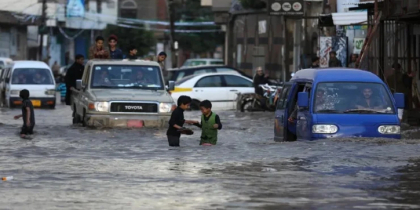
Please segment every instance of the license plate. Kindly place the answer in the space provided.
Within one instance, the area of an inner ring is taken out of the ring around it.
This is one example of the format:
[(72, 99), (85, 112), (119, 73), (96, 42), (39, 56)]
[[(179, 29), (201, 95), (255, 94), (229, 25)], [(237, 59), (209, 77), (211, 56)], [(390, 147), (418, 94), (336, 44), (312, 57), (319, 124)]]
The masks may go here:
[(144, 122), (141, 120), (128, 120), (127, 123), (127, 127), (132, 128), (140, 128), (144, 126)]
[(34, 107), (40, 107), (41, 105), (41, 101), (39, 100), (31, 100), (32, 103)]

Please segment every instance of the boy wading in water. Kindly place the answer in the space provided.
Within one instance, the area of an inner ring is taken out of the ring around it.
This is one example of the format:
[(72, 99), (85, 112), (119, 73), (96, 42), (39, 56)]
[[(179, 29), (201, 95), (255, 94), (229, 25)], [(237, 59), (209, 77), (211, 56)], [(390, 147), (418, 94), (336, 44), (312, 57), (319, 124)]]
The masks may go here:
[(178, 107), (172, 112), (171, 117), (169, 121), (169, 127), (167, 131), (167, 134), (169, 146), (175, 147), (179, 147), (181, 132), (180, 134), (179, 129), (182, 129), (184, 124), (185, 123), (189, 124), (193, 124), (198, 123), (197, 121), (185, 120), (184, 117), (184, 111), (189, 108), (190, 105), (192, 101), (190, 97), (188, 96), (180, 96), (177, 101)]
[(34, 111), (32, 103), (29, 99), (30, 94), (28, 90), (24, 89), (25, 90), (20, 91), (20, 96), (22, 99), (22, 114), (14, 117), (16, 120), (22, 117), (23, 121), (23, 125), (20, 134), (21, 138), (25, 138), (33, 134), (33, 129), (35, 125), (35, 122)]
[(222, 125), (219, 116), (211, 111), (212, 105), (210, 101), (206, 100), (200, 103), (200, 107), (202, 114), (201, 120), (201, 124), (198, 124), (198, 122), (194, 124), (202, 129), (202, 133), (200, 143), (200, 145), (206, 146), (215, 145), (217, 144), (217, 140), (218, 130), (222, 130)]

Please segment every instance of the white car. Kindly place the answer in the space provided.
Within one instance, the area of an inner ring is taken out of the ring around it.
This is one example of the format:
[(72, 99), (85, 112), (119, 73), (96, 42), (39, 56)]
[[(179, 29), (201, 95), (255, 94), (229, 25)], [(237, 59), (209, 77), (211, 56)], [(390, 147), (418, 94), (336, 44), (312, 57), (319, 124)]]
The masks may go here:
[(175, 103), (181, 95), (185, 95), (190, 96), (193, 100), (191, 107), (192, 110), (199, 110), (199, 103), (204, 100), (208, 100), (212, 102), (213, 108), (216, 110), (229, 110), (236, 109), (236, 100), (239, 92), (240, 94), (254, 92), (254, 88), (252, 80), (244, 76), (233, 73), (205, 73), (207, 74), (194, 75), (183, 78), (175, 83), (175, 89), (171, 93)]
[(222, 59), (217, 59), (203, 58), (201, 59), (187, 59), (184, 63), (181, 68), (191, 67), (198, 66), (216, 65), (224, 65), (224, 63)]
[(43, 62), (37, 61), (15, 61), (11, 67), (7, 69), (7, 74), (5, 77), (5, 102), (6, 106), (10, 107), (21, 106), (21, 99), (19, 94), (22, 89), (26, 89), (30, 91), (30, 98), (32, 102), (34, 107), (44, 107), (55, 108), (56, 100), (56, 85), (52, 71), (48, 65)]

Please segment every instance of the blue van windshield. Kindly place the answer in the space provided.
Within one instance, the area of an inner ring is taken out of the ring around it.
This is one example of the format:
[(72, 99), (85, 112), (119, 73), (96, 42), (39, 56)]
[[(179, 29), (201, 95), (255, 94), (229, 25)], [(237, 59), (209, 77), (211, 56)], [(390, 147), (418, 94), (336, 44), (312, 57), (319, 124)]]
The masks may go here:
[(395, 114), (394, 106), (390, 97), (383, 84), (377, 83), (364, 83), (342, 82), (328, 82), (324, 83), (319, 83), (316, 88), (313, 106), (313, 113), (363, 113), (369, 114), (372, 113), (391, 114)]

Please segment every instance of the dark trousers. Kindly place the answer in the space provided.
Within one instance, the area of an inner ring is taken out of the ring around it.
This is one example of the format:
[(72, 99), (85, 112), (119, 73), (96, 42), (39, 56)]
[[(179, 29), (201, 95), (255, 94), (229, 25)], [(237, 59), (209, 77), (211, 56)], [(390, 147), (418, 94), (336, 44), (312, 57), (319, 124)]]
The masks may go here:
[(167, 135), (168, 139), (169, 146), (174, 147), (179, 147), (180, 145), (179, 146), (180, 140), (180, 136), (175, 136)]
[(27, 127), (26, 125), (23, 125), (21, 130), (20, 134), (28, 135), (32, 135), (33, 134), (33, 130), (34, 126)]

